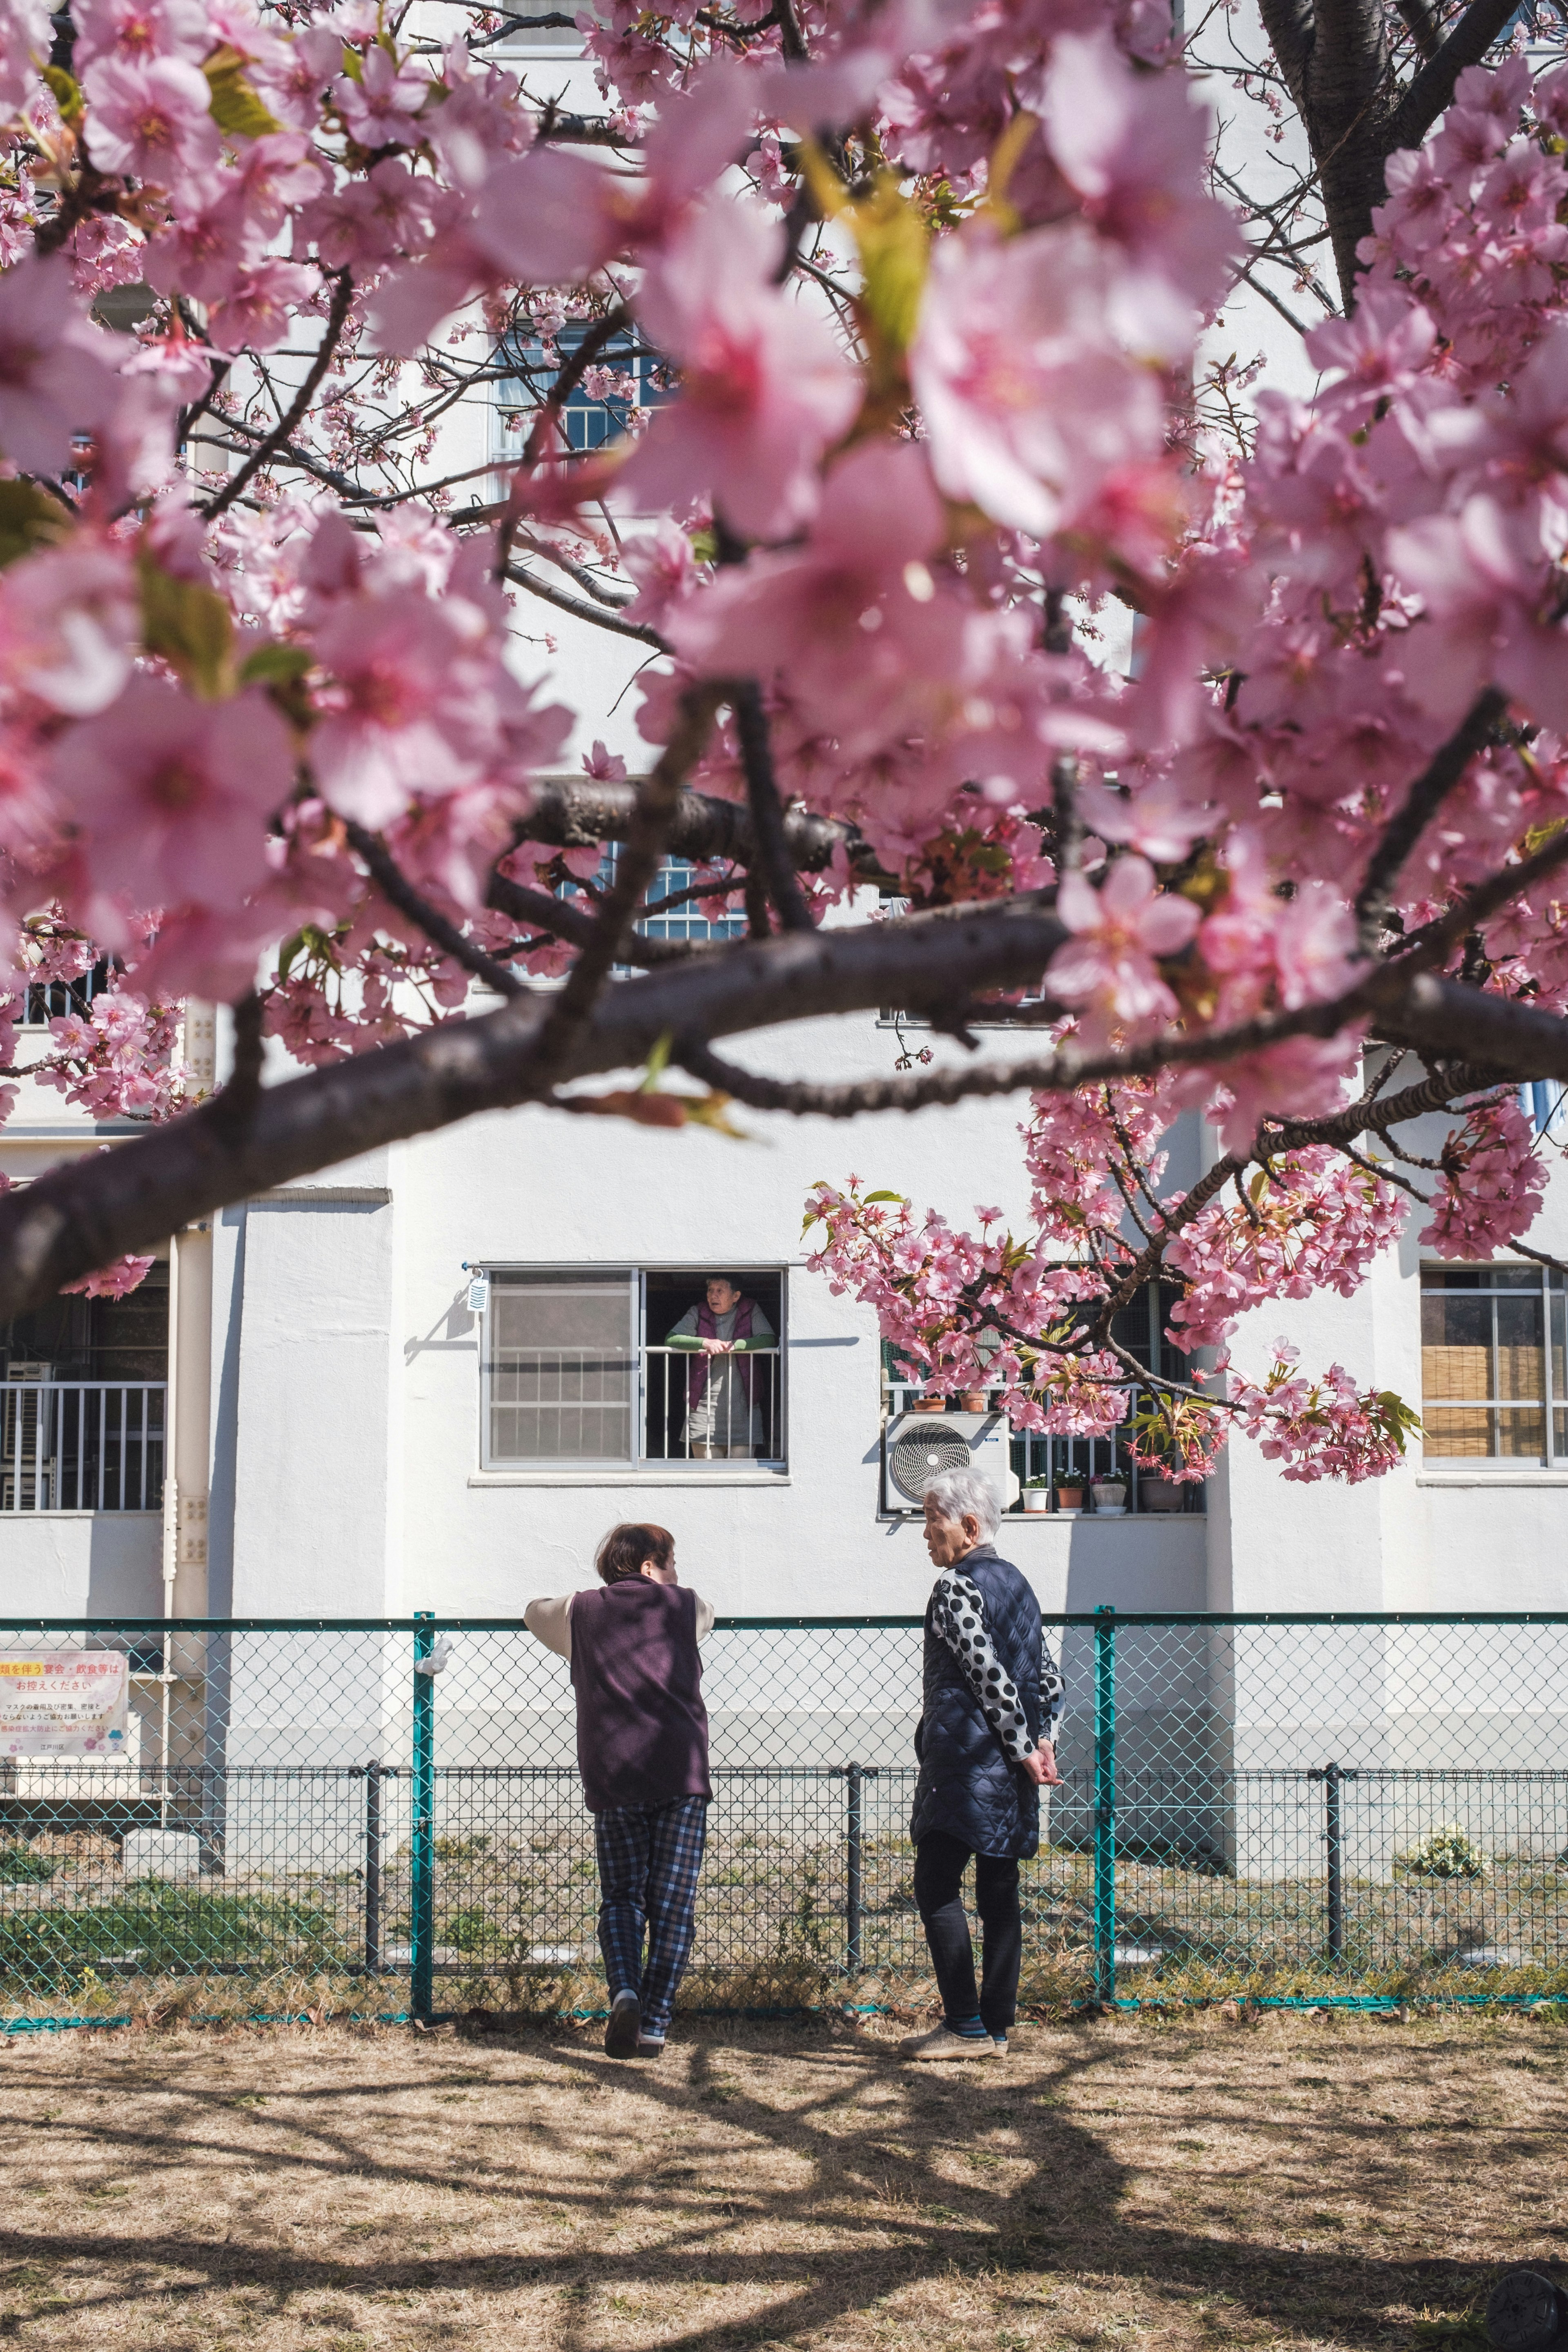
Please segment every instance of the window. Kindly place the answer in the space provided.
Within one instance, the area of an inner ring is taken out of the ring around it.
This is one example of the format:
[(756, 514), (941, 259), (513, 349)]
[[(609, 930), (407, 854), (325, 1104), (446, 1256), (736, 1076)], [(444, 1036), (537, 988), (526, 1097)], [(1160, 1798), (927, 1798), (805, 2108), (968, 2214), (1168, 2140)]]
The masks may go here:
[[(611, 339), (598, 354), (595, 365), (610, 370), (621, 391), (595, 397), (580, 383), (568, 396), (560, 419), (567, 446), (575, 453), (595, 450), (621, 436), (633, 404), (647, 410), (672, 397), (669, 365), (638, 344), (632, 334), (624, 332)], [(495, 352), (494, 365), (517, 371), (494, 384), (494, 422), (491, 456), (501, 462), (521, 457), (537, 412), (555, 379), (558, 361), (546, 358), (539, 338), (503, 341)], [(592, 321), (572, 321), (563, 327), (554, 345), (562, 360), (569, 359), (579, 347)], [(562, 445), (558, 436), (550, 455), (560, 456)], [(626, 396), (624, 387), (629, 379), (633, 397)]]
[[(710, 1463), (745, 1460), (776, 1470), (784, 1467), (783, 1355), (784, 1283), (783, 1271), (729, 1265), (691, 1268), (561, 1271), (492, 1269), (482, 1352), (485, 1468), (689, 1465), (695, 1476)], [(710, 1285), (721, 1278), (734, 1298), (713, 1321), (712, 1336), (740, 1343), (721, 1360), (695, 1347), (699, 1318), (711, 1314)]]
[(1549, 1269), (1495, 1265), (1475, 1269), (1426, 1267), (1422, 1273), (1422, 1320), (1424, 1453), (1427, 1460), (1495, 1460), (1541, 1464), (1568, 1458), (1568, 1379), (1564, 1360), (1564, 1276)]
[[(645, 903), (656, 911), (633, 924), (634, 930), (651, 939), (690, 943), (742, 937), (747, 930), (746, 918), (741, 910), (714, 919), (701, 914), (699, 896), (685, 895), (695, 887), (696, 866), (685, 858), (664, 858), (646, 895)], [(605, 891), (614, 879), (621, 845), (612, 843), (605, 851), (594, 881), (595, 890)], [(566, 882), (555, 894), (566, 899), (583, 898), (587, 912), (586, 894), (574, 882)]]
[(110, 987), (111, 976), (108, 960), (101, 960), (73, 981), (33, 982), (27, 985), (21, 1026), (32, 1028), (47, 1026), (50, 1020), (75, 1013), (86, 1015), (93, 998)]

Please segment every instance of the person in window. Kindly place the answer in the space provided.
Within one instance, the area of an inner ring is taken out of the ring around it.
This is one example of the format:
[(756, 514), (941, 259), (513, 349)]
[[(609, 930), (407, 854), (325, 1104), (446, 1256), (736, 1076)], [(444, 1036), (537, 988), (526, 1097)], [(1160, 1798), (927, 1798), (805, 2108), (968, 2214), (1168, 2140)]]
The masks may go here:
[(684, 1432), (689, 1455), (698, 1459), (745, 1457), (771, 1453), (770, 1430), (774, 1397), (771, 1366), (767, 1372), (744, 1360), (748, 1355), (776, 1352), (776, 1336), (763, 1308), (727, 1276), (709, 1276), (703, 1306), (689, 1308), (667, 1335), (667, 1346), (695, 1354), (688, 1377), (688, 1401)]
[[(925, 1541), (938, 1574), (925, 1615), (922, 1715), (914, 1738), (919, 1768), (910, 1831), (916, 1853), (914, 1892), (942, 1999), (943, 2019), (933, 2031), (904, 2039), (900, 2054), (914, 2061), (980, 2058), (1004, 2053), (1015, 2013), (1022, 1949), (1018, 1863), (1038, 1851), (1040, 1787), (1059, 1781), (1053, 1748), (1064, 1684), (1044, 1643), (1041, 1612), (1029, 1583), (994, 1549), (1000, 1510), (993, 1488), (973, 1470), (953, 1470), (934, 1477), (924, 1496)], [(984, 1971), (978, 1997), (961, 1881), (973, 1854), (975, 1903), (984, 1932)]]

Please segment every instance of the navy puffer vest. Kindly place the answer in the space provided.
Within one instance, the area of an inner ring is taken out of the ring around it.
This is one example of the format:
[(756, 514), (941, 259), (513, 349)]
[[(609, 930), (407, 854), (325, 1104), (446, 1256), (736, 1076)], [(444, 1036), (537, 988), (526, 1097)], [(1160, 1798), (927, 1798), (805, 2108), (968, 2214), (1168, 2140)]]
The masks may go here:
[[(1029, 1858), (1038, 1850), (1039, 1792), (1023, 1770), (1012, 1764), (966, 1683), (958, 1661), (934, 1630), (929, 1603), (924, 1633), (923, 1710), (915, 1742), (920, 1766), (910, 1830), (914, 1842), (931, 1831), (944, 1831), (982, 1854)], [(982, 1591), (993, 1648), (1018, 1690), (1030, 1733), (1037, 1741), (1043, 1723), (1041, 1683), (1042, 1628), (1040, 1608), (1026, 1579), (988, 1543), (978, 1547), (954, 1566)]]

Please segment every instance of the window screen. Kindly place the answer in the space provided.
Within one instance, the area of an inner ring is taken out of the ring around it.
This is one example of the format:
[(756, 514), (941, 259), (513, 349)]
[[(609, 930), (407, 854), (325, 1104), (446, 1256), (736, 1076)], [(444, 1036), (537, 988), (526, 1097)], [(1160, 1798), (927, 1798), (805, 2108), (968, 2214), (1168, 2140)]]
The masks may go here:
[(489, 1319), (488, 1406), (489, 1460), (494, 1463), (626, 1462), (631, 1460), (637, 1363), (632, 1315), (633, 1288), (628, 1276), (551, 1275), (500, 1276), (493, 1282)]
[(1479, 1269), (1424, 1269), (1422, 1307), (1424, 1450), (1427, 1458), (1536, 1461), (1568, 1454), (1568, 1398), (1564, 1362), (1564, 1298), (1561, 1277), (1540, 1269), (1496, 1265)]

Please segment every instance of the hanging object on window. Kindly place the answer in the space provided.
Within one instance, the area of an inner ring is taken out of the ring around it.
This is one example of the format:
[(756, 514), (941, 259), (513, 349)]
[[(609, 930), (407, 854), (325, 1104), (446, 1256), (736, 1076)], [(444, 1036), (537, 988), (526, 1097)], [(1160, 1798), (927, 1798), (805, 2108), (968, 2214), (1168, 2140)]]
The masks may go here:
[(466, 1296), (468, 1310), (473, 1315), (481, 1315), (489, 1311), (490, 1285), (488, 1274), (482, 1271), (472, 1271)]

